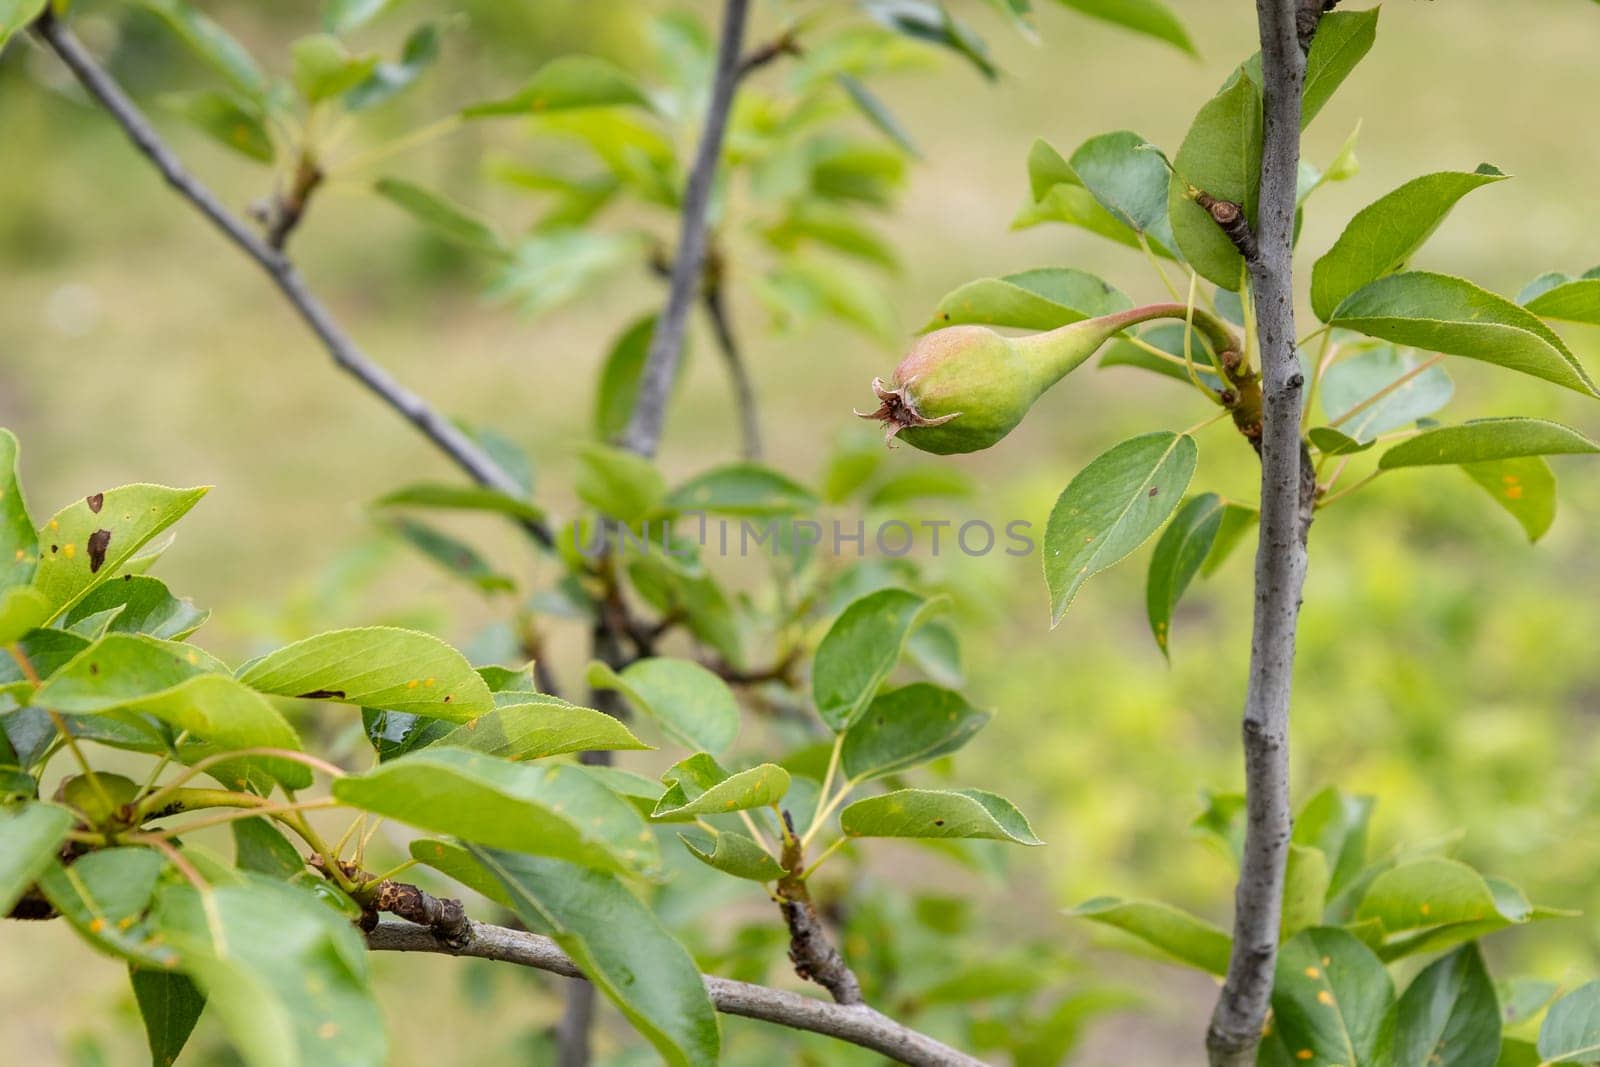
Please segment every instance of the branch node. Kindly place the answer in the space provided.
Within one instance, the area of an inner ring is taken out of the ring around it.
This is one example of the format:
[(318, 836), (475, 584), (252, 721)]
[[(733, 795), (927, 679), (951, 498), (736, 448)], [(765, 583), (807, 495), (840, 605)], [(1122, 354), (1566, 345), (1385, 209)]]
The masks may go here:
[(1207, 212), (1247, 262), (1254, 263), (1258, 257), (1258, 249), (1256, 239), (1242, 206), (1236, 202), (1214, 198), (1203, 191), (1196, 191), (1195, 202)]

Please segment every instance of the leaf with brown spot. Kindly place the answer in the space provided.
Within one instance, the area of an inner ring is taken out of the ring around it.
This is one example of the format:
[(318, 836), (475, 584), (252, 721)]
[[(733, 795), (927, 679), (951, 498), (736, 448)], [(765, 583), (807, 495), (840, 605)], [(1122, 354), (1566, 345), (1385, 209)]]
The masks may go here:
[[(95, 531), (89, 535), (86, 545), (89, 557), (91, 574), (96, 574), (104, 563), (111, 540), (111, 531), (102, 528)], [(91, 510), (99, 511), (93, 504), (98, 497), (90, 497)]]
[(104, 501), (104, 492), (91, 494), (85, 499), (91, 513), (97, 514), (101, 511)]

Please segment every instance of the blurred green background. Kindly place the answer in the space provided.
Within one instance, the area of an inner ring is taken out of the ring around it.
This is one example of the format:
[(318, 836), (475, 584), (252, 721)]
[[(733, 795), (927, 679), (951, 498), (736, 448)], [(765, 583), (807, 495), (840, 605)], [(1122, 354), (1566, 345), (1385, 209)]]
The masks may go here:
[[(198, 639), (233, 659), (321, 627), (400, 619), (465, 643), (498, 613), (417, 557), (377, 539), (367, 501), (404, 481), (455, 476), (419, 437), (336, 370), (259, 274), (170, 193), (103, 115), (84, 106), (54, 58), (19, 40), (0, 68), (0, 422), (18, 432), (34, 512), (127, 480), (216, 485), (160, 566), (167, 583), (217, 612)], [(1600, 736), (1600, 582), (1595, 555), (1600, 476), (1584, 458), (1556, 459), (1562, 512), (1538, 547), (1457, 471), (1401, 471), (1320, 517), (1314, 529), (1296, 686), (1293, 747), (1298, 798), (1330, 783), (1379, 797), (1374, 846), (1462, 831), (1462, 858), (1520, 883), (1536, 903), (1583, 909), (1584, 917), (1503, 934), (1488, 944), (1498, 972), (1571, 980), (1600, 972)], [(984, 879), (888, 848), (880, 865), (917, 889), (973, 893), (993, 945), (1054, 940), (1089, 974), (1141, 987), (1150, 1012), (1106, 1020), (1083, 1050), (1080, 1063), (1193, 1062), (1213, 986), (1203, 978), (1101, 951), (1098, 934), (1059, 912), (1091, 895), (1161, 896), (1226, 924), (1233, 872), (1226, 856), (1188, 830), (1204, 791), (1241, 788), (1237, 733), (1249, 639), (1249, 552), (1189, 593), (1176, 623), (1170, 668), (1149, 638), (1142, 595), (1146, 551), (1092, 583), (1053, 633), (1036, 558), (942, 556), (927, 566), (957, 593), (970, 695), (999, 716), (958, 762), (965, 780), (1004, 788), (1050, 846), (1011, 857), (1006, 876)], [(1492, 162), (1517, 178), (1467, 198), (1415, 261), (1511, 294), (1542, 270), (1582, 271), (1600, 262), (1600, 138), (1582, 122), (1600, 95), (1600, 11), (1583, 0), (1390, 0), (1372, 53), (1307, 133), (1306, 158), (1325, 164), (1360, 120), (1359, 176), (1320, 191), (1308, 211), (1298, 263), (1307, 268), (1357, 208), (1416, 174)], [(1141, 300), (1163, 294), (1140, 256), (1062, 227), (1008, 230), (1026, 189), (1024, 154), (1039, 135), (1066, 151), (1095, 133), (1127, 127), (1170, 149), (1230, 67), (1254, 48), (1253, 4), (1179, 0), (1204, 58), (1200, 62), (1041, 2), (1034, 46), (969, 4), (1005, 75), (992, 86), (949, 57), (879, 87), (923, 149), (900, 207), (882, 220), (905, 265), (889, 289), (907, 338), (944, 292), (977, 276), (1067, 264), (1096, 272)], [(483, 295), (485, 272), (351, 181), (327, 188), (293, 246), (304, 273), (373, 356), (440, 407), (505, 431), (537, 457), (541, 503), (569, 512), (576, 447), (588, 438), (594, 374), (614, 334), (661, 299), (660, 284), (641, 270), (533, 323)], [(1188, 426), (1204, 415), (1187, 391), (1134, 370), (1081, 370), (994, 452), (953, 460), (979, 487), (973, 497), (916, 512), (916, 518), (1044, 519), (1061, 486), (1093, 455), (1133, 432)], [(136, 1062), (141, 1053), (120, 966), (91, 956), (61, 924), (0, 925), (0, 1046), (15, 1063)], [(478, 0), (446, 42), (446, 59), (396, 112), (356, 136), (370, 140), (514, 87), (546, 56), (584, 49), (641, 69), (643, 16), (668, 5), (568, 0), (509, 6)], [(771, 463), (810, 479), (898, 353), (832, 327), (774, 337), (762, 307), (737, 287), (733, 310), (757, 381)], [(507, 1063), (522, 1034), (559, 1010), (551, 996), (487, 995), (525, 988), (521, 978), (429, 958), (379, 960), (382, 998), (395, 1030), (396, 1063)], [(143, 102), (196, 82), (195, 68), (151, 23), (108, 3), (83, 4), (77, 28)], [(381, 169), (451, 190), (512, 228), (533, 218), (530, 202), (478, 178), (485, 154), (517, 144), (514, 123), (442, 139)], [(670, 420), (662, 467), (680, 477), (728, 457), (736, 443), (720, 367), (697, 335), (698, 355)], [(1452, 361), (1458, 394), (1447, 418), (1536, 413), (1600, 434), (1600, 411), (1578, 397), (1486, 366)], [(287, 41), (315, 27), (317, 5), (204, 4), (270, 66), (282, 70)], [(162, 117), (179, 151), (237, 208), (264, 193), (264, 173)], [(1221, 425), (1203, 432), (1200, 485), (1251, 495), (1256, 459)], [(554, 571), (491, 523), (466, 526), (502, 568), (537, 585)], [(582, 625), (556, 627), (551, 657), (559, 677), (578, 679), (586, 653)], [(1591, 370), (1600, 366), (1600, 330), (1562, 329)], [(359, 42), (391, 51), (410, 19), (380, 21)], [(752, 40), (777, 25), (776, 5), (759, 5)], [(681, 4), (710, 19), (717, 4)]]

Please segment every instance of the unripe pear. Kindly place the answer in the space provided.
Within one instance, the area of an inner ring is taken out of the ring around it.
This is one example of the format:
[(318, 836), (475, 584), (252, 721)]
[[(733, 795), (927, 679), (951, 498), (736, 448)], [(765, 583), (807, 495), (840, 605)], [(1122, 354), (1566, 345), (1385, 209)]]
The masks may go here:
[[(990, 448), (1014, 429), (1041, 395), (1095, 353), (1106, 341), (1131, 325), (1154, 318), (1183, 317), (1190, 311), (1182, 304), (1165, 304), (1133, 309), (1069, 324), (1051, 331), (1011, 338), (985, 326), (965, 325), (943, 328), (920, 337), (895, 369), (888, 383), (876, 378), (872, 384), (880, 405), (876, 411), (856, 414), (885, 422), (888, 441), (898, 438), (924, 451), (937, 454), (967, 453)], [(1195, 325), (1220, 352), (1236, 347), (1227, 328), (1196, 314)]]
[(93, 781), (88, 775), (72, 776), (62, 781), (57, 794), (59, 800), (81, 812), (90, 825), (100, 827), (115, 827), (124, 823), (124, 816), (140, 790), (138, 784), (123, 776), (104, 772), (97, 772)]

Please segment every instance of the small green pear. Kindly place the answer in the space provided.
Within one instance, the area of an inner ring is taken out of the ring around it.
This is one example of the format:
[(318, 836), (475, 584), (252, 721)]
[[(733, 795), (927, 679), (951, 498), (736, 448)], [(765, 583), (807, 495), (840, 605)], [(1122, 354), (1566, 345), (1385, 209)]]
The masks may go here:
[(139, 792), (138, 784), (124, 776), (105, 772), (97, 772), (93, 781), (86, 775), (71, 776), (63, 781), (58, 790), (58, 799), (81, 813), (90, 825), (98, 827), (124, 827), (127, 810)]
[[(878, 410), (856, 414), (885, 422), (887, 440), (900, 439), (921, 450), (937, 454), (968, 453), (990, 448), (1013, 430), (1043, 393), (1091, 357), (1105, 342), (1129, 326), (1155, 318), (1183, 318), (1190, 311), (1180, 304), (1161, 304), (1083, 320), (1050, 331), (1010, 338), (984, 326), (966, 325), (943, 328), (920, 337), (896, 367), (888, 384), (879, 377), (871, 383), (879, 403)], [(1196, 316), (1195, 325), (1219, 351), (1236, 346), (1225, 325)]]

